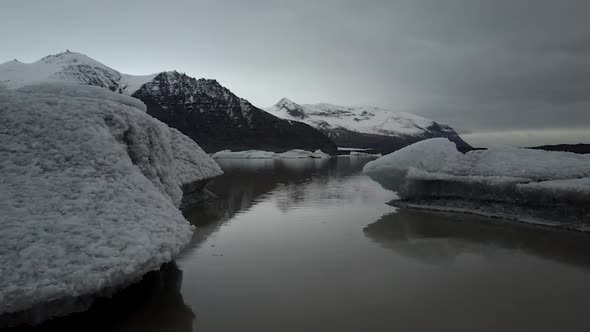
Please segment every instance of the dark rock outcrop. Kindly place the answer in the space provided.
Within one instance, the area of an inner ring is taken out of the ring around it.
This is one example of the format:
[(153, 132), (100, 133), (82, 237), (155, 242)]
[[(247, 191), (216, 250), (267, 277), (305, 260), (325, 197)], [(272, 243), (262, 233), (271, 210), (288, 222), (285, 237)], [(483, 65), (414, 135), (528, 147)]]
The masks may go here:
[(559, 144), (557, 145), (546, 145), (534, 147), (529, 147), (532, 149), (543, 150), (548, 151), (552, 151), (571, 152), (581, 154), (590, 154), (590, 144)]
[(278, 118), (254, 106), (244, 99), (240, 98), (214, 80), (202, 79), (198, 80), (177, 72), (166, 72), (158, 75), (131, 95), (145, 102), (149, 114), (172, 127), (177, 129), (197, 142), (205, 151), (210, 153), (225, 149), (238, 150), (254, 149), (281, 152), (293, 149), (315, 150), (319, 149), (332, 155), (337, 152), (336, 145), (327, 137), (307, 124)]

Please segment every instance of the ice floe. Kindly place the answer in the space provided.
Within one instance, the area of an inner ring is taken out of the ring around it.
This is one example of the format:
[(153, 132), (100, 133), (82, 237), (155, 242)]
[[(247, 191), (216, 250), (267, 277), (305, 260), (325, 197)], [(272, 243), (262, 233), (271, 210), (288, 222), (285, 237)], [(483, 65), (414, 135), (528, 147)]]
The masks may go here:
[(267, 151), (253, 150), (237, 151), (225, 150), (217, 152), (211, 155), (213, 159), (291, 159), (314, 158), (329, 158), (330, 155), (320, 150), (314, 152), (298, 149), (294, 149), (282, 153), (278, 153)]
[[(560, 213), (567, 219), (585, 223), (590, 221), (590, 156), (565, 152), (553, 152), (510, 147), (497, 147), (484, 150), (471, 151), (463, 154), (456, 150), (455, 144), (443, 138), (437, 138), (419, 142), (366, 164), (362, 171), (386, 188), (397, 192), (403, 201), (418, 202), (431, 206), (433, 201), (446, 205), (450, 204), (457, 208), (487, 208), (498, 203), (504, 204), (502, 208), (510, 213), (520, 213), (524, 210), (505, 208), (510, 205), (525, 207), (532, 211), (551, 210), (549, 218), (560, 219)], [(540, 216), (534, 211), (535, 217)]]
[(182, 197), (182, 186), (220, 175), (222, 170), (196, 143), (145, 113), (140, 101), (96, 87), (61, 84), (43, 84), (14, 91), (0, 90), (0, 238), (0, 317), (24, 310), (33, 310), (36, 321), (82, 309), (89, 303), (76, 303), (75, 299), (122, 286), (169, 261), (190, 241), (193, 229), (178, 210)]

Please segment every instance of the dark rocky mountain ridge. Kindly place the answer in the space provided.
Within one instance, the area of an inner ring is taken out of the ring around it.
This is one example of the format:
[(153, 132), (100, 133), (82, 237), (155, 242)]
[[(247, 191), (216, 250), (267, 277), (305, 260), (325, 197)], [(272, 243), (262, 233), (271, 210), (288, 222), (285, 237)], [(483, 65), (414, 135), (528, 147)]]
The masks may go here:
[(166, 124), (179, 130), (196, 141), (207, 152), (214, 152), (225, 149), (238, 150), (254, 149), (281, 152), (293, 149), (315, 150), (319, 149), (330, 154), (336, 154), (336, 146), (329, 138), (310, 126), (300, 122), (284, 120), (276, 117), (254, 106), (245, 99), (240, 98), (214, 80), (210, 79), (198, 79), (173, 71), (159, 74), (131, 95), (141, 100), (146, 104), (148, 113)]
[(196, 79), (175, 71), (143, 76), (126, 75), (82, 54), (67, 51), (62, 53), (47, 56), (36, 62), (28, 64), (15, 61), (0, 64), (0, 85), (10, 89), (18, 88), (30, 84), (54, 81), (97, 86), (138, 98), (146, 104), (148, 113), (161, 121), (178, 130), (194, 140), (208, 153), (226, 149), (237, 150), (255, 149), (282, 152), (293, 149), (301, 149), (313, 151), (319, 149), (330, 154), (337, 153), (336, 145), (326, 136), (311, 126), (295, 121), (280, 119), (254, 106), (246, 100), (240, 98), (214, 80)]

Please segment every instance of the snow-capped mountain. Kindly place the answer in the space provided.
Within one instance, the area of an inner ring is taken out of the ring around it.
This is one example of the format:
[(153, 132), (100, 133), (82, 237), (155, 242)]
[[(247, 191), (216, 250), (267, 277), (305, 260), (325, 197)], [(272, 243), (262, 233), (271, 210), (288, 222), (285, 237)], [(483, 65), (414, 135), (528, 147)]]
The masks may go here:
[(360, 148), (369, 148), (381, 153), (388, 153), (407, 145), (423, 139), (437, 137), (446, 137), (456, 143), (459, 149), (468, 149), (469, 145), (460, 138), (453, 128), (413, 114), (402, 112), (396, 112), (374, 107), (350, 107), (324, 103), (314, 104), (298, 104), (284, 97), (273, 106), (265, 110), (278, 117), (290, 120), (302, 121), (320, 130), (334, 141), (339, 147)]
[(77, 84), (97, 86), (138, 98), (146, 104), (148, 114), (177, 129), (193, 139), (207, 152), (214, 152), (225, 149), (238, 150), (254, 149), (281, 152), (293, 149), (302, 149), (314, 151), (318, 149), (328, 153), (336, 153), (336, 145), (326, 136), (307, 124), (277, 118), (252, 105), (246, 100), (240, 98), (214, 80), (196, 79), (174, 71), (164, 72), (143, 76), (127, 75), (109, 67), (83, 54), (67, 51), (54, 55), (49, 55), (36, 62), (27, 64), (15, 60), (0, 64), (0, 86), (10, 89), (14, 89), (31, 84), (56, 81)]
[(28, 64), (15, 60), (0, 64), (0, 84), (9, 89), (15, 89), (27, 85), (54, 81), (96, 86), (102, 87), (120, 93), (131, 94), (142, 85), (152, 79), (156, 75), (136, 76), (123, 74), (85, 55), (78, 53), (68, 51), (61, 53), (47, 56), (33, 63)]
[(292, 149), (301, 149), (313, 151), (318, 149), (331, 154), (336, 154), (336, 145), (326, 136), (309, 125), (296, 121), (291, 121), (278, 118), (254, 106), (245, 99), (240, 98), (214, 80), (210, 79), (196, 79), (178, 72), (165, 72), (159, 74), (131, 95), (146, 103), (148, 113), (196, 140), (208, 153), (226, 149), (237, 150), (245, 150), (252, 149), (281, 152)]

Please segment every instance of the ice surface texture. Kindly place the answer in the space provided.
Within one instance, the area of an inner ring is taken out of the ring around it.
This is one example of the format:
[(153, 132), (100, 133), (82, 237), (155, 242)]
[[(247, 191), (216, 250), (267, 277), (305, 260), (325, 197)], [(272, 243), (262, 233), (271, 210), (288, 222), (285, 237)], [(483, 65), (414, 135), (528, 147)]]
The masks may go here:
[(455, 144), (442, 137), (419, 142), (366, 164), (363, 171), (387, 189), (397, 191), (402, 199), (456, 198), (461, 199), (515, 203), (536, 206), (566, 206), (579, 208), (583, 210), (590, 206), (590, 156), (564, 152), (553, 152), (507, 147), (499, 147), (462, 154), (456, 150)]
[(182, 199), (181, 186), (221, 174), (220, 167), (191, 140), (145, 113), (140, 101), (96, 87), (61, 84), (43, 84), (14, 91), (0, 90), (0, 262), (0, 314), (24, 310), (36, 304), (91, 294), (127, 283), (171, 260), (191, 240), (192, 228), (177, 208)]

